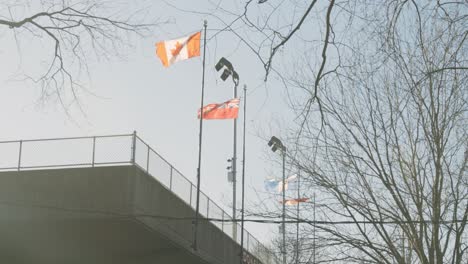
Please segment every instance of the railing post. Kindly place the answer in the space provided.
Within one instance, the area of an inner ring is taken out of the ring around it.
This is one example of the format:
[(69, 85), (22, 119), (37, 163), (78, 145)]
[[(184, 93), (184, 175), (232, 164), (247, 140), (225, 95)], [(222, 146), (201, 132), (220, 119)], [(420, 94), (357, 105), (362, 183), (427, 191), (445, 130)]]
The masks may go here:
[(169, 183), (170, 190), (172, 190), (173, 176), (173, 168), (174, 167), (170, 166), (170, 185)]
[(224, 214), (225, 214), (223, 210), (222, 213), (222, 223), (221, 221), (222, 225), (222, 230), (224, 233)]
[(150, 149), (149, 145), (147, 145), (147, 163), (146, 170), (149, 175), (149, 163)]
[(210, 199), (207, 195), (207, 211), (206, 218), (209, 218), (209, 209)]
[(92, 167), (96, 166), (95, 165), (95, 150), (96, 142), (96, 138), (97, 137), (93, 136), (93, 140), (92, 153)]
[(194, 186), (192, 185), (194, 184), (190, 184), (191, 188), (190, 189), (190, 206), (192, 206), (192, 191)]
[(22, 145), (23, 141), (21, 139), (19, 142), (19, 153), (18, 162), (18, 166), (17, 170), (20, 171), (21, 167), (22, 150)]
[(136, 148), (136, 131), (134, 131), (132, 136), (132, 140), (131, 157), (131, 163), (134, 164), (135, 164), (135, 160)]

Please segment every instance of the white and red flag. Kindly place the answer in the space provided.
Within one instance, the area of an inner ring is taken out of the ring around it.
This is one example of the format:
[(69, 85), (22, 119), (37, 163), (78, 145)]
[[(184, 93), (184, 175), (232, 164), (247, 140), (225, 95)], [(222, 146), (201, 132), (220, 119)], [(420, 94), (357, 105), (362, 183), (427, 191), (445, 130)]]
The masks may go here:
[[(268, 179), (266, 180), (265, 181), (265, 189), (269, 192), (276, 192), (281, 193), (283, 188), (283, 184), (281, 179)], [(285, 186), (285, 190), (298, 188), (297, 187), (297, 173), (286, 178), (284, 186)], [(296, 183), (294, 186), (289, 186), (293, 184)]]
[(156, 54), (160, 59), (164, 67), (168, 67), (176, 62), (188, 59), (193, 57), (200, 56), (200, 47), (201, 31), (194, 34), (186, 37), (176, 39), (163, 41), (156, 43)]
[[(217, 104), (209, 104), (203, 107), (203, 119), (236, 119), (238, 116), (239, 107), (240, 99), (238, 98), (234, 98), (223, 103)], [(198, 118), (200, 118), (200, 109), (198, 112)]]

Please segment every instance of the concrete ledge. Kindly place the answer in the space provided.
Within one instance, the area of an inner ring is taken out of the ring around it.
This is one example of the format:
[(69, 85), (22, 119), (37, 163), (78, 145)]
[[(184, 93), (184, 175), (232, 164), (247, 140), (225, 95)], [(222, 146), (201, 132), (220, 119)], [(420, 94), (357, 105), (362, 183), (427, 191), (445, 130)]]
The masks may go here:
[[(37, 264), (92, 263), (108, 264), (145, 263), (217, 263), (222, 264), (239, 263), (239, 246), (212, 223), (205, 221), (200, 221), (199, 232), (199, 249), (196, 253), (191, 249), (192, 239), (192, 221), (194, 210), (155, 179), (136, 166), (112, 166), (108, 167), (80, 168), (0, 172), (0, 263), (22, 264), (31, 263)], [(183, 220), (170, 220), (156, 216), (186, 218)]]

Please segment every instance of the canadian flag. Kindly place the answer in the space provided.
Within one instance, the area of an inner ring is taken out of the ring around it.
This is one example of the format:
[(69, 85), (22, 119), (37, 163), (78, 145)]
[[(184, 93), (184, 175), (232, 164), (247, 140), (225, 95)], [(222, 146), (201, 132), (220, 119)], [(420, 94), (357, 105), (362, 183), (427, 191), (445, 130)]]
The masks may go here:
[(194, 34), (186, 37), (176, 39), (163, 41), (156, 43), (156, 54), (160, 59), (164, 67), (168, 67), (176, 62), (188, 59), (193, 57), (200, 56), (200, 47), (201, 31)]

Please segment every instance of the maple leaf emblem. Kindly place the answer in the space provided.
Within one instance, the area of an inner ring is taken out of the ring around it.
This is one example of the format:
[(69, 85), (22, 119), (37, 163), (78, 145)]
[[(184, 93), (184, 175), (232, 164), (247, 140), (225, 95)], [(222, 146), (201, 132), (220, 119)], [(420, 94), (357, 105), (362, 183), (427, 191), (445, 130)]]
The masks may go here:
[(182, 45), (177, 41), (174, 48), (172, 50), (171, 48), (171, 53), (175, 58), (178, 54), (179, 55), (180, 52), (183, 47), (183, 45)]

